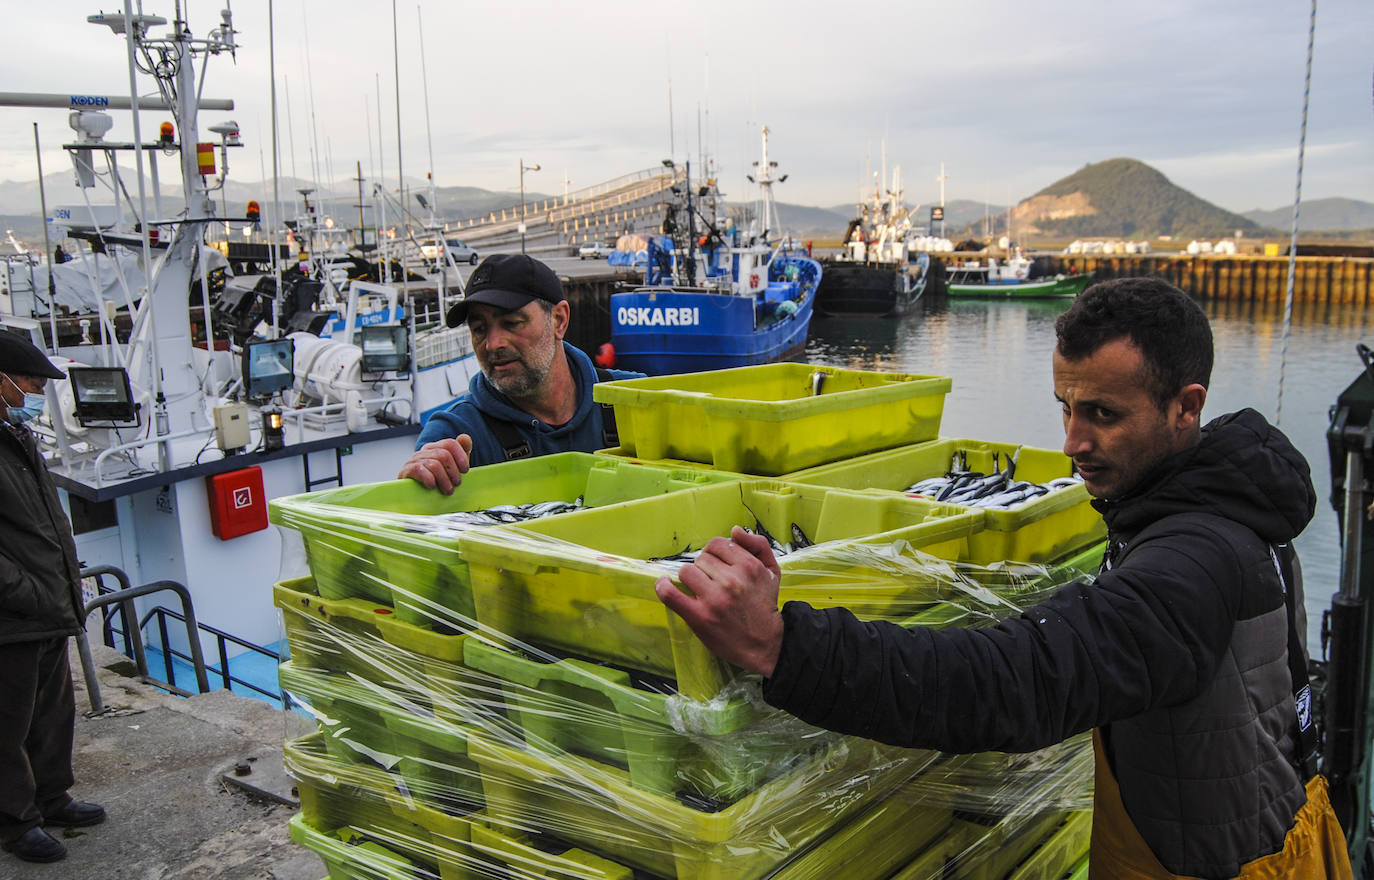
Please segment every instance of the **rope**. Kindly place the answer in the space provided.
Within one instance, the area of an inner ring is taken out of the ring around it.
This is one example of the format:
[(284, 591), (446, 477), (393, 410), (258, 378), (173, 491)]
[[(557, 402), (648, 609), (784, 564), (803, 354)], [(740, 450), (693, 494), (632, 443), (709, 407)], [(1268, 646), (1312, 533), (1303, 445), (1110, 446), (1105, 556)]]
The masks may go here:
[(1275, 415), (1275, 426), (1281, 425), (1286, 360), (1291, 327), (1296, 269), (1296, 256), (1302, 177), (1305, 149), (1317, 6), (1317, 0), (1312, 0), (1310, 13), (1304, 90), (1302, 108), (1294, 203), (1293, 207), (1282, 338), (1280, 353), (1280, 368)]

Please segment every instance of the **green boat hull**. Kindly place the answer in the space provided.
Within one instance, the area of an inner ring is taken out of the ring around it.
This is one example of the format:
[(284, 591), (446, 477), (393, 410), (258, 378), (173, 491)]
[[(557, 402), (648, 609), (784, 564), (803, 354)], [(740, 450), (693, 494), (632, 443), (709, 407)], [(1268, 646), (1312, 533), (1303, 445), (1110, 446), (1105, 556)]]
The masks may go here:
[(947, 284), (947, 296), (952, 297), (1004, 298), (1046, 298), (1075, 296), (1082, 292), (1091, 280), (1089, 275), (1081, 274), (1026, 282), (965, 284), (953, 283)]

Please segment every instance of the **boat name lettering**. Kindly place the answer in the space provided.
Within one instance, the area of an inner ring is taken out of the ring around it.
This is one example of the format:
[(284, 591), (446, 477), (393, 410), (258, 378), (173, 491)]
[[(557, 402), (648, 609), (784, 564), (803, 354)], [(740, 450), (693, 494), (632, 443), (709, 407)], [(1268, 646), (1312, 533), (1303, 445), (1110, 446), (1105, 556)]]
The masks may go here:
[(70, 97), (71, 106), (82, 106), (105, 107), (109, 107), (109, 98), (104, 96), (72, 95)]
[(660, 307), (620, 307), (617, 312), (617, 320), (621, 325), (630, 326), (699, 326), (699, 308), (693, 307), (664, 308)]

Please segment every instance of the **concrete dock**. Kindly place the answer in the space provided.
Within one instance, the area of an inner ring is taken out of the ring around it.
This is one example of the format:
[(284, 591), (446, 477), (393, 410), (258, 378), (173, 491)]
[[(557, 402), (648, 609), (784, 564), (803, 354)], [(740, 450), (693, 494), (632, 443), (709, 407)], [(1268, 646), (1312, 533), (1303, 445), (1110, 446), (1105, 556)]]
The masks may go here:
[[(104, 703), (114, 710), (93, 719), (81, 714), (90, 708), (75, 648), (70, 651), (77, 707), (73, 797), (102, 804), (109, 814), (105, 824), (83, 829), (50, 829), (68, 847), (68, 858), (52, 864), (31, 864), (0, 851), (0, 877), (9, 880), (168, 880), (319, 880), (327, 873), (319, 857), (289, 841), (287, 822), (293, 814), (291, 782), (282, 769), (282, 743), (313, 728), (308, 719), (221, 690), (185, 699), (173, 697), (135, 679), (130, 659), (98, 644), (93, 646)], [(235, 773), (241, 763), (251, 770), (243, 776)]]

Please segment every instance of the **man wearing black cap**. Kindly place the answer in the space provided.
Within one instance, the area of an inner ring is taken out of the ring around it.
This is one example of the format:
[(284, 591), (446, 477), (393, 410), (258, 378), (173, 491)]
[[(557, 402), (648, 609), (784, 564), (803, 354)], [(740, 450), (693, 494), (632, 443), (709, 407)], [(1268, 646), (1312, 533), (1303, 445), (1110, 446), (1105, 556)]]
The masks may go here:
[(21, 337), (0, 329), (0, 394), (5, 406), (0, 425), (0, 847), (26, 861), (49, 862), (64, 858), (67, 849), (42, 826), (77, 827), (102, 823), (106, 812), (98, 805), (74, 801), (67, 793), (74, 781), (71, 763), (75, 710), (66, 639), (82, 629), (79, 566), (70, 525), (34, 439), (23, 423), (37, 417), (43, 409), (46, 380), (64, 376), (37, 347)]
[(591, 451), (614, 444), (613, 426), (591, 396), (596, 381), (640, 377), (640, 373), (597, 369), (586, 354), (562, 340), (570, 322), (570, 309), (558, 277), (548, 266), (524, 254), (487, 256), (469, 278), (465, 298), (450, 309), (445, 319), (450, 328), (467, 322), (481, 373), (472, 379), (467, 395), (427, 420), (417, 440), (417, 450), (405, 463), (398, 474), (450, 495), (470, 467), (524, 457), (571, 451)]

